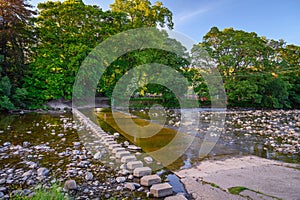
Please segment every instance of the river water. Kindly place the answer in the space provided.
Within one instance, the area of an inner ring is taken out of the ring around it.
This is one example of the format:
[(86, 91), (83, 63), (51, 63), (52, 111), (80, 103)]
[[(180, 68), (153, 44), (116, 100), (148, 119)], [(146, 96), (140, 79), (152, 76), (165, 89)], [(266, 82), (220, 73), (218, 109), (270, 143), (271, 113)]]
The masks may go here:
[[(223, 128), (214, 147), (210, 153), (204, 157), (199, 156), (199, 148), (201, 148), (201, 143), (211, 128), (211, 118), (215, 116), (208, 110), (198, 110), (199, 116), (199, 123), (192, 135), (194, 139), (188, 148), (171, 164), (157, 172), (169, 180), (177, 187), (176, 192), (181, 192), (184, 190), (180, 184), (175, 184), (179, 180), (174, 176), (166, 171), (171, 170), (177, 170), (193, 166), (205, 159), (215, 159), (228, 156), (251, 155), (292, 163), (300, 163), (300, 156), (299, 152), (300, 142), (300, 110), (259, 110), (237, 111), (226, 111), (226, 116)], [(69, 163), (78, 158), (72, 154), (77, 153), (74, 143), (82, 140), (79, 133), (82, 128), (75, 120), (71, 113), (27, 113), (23, 115), (17, 114), (0, 114), (0, 165), (5, 169), (22, 167), (28, 161), (36, 163), (39, 165), (49, 168), (59, 176), (59, 168), (63, 168), (70, 169)], [(170, 143), (175, 137), (181, 124), (180, 121), (182, 114), (180, 110), (165, 110), (164, 112), (152, 110), (131, 110), (129, 115), (125, 113), (120, 113), (118, 123), (122, 123), (127, 124), (129, 119), (133, 118), (136, 125), (144, 127), (151, 123), (157, 124), (155, 121), (149, 122), (151, 115), (165, 115), (165, 123), (158, 125), (163, 127), (159, 133), (150, 137), (144, 138), (136, 138), (132, 135), (128, 134), (117, 125), (110, 109), (102, 109), (92, 113), (103, 130), (112, 134), (116, 132), (122, 133), (118, 139), (120, 143), (127, 141), (138, 146), (142, 147), (143, 152), (150, 153), (155, 151)], [(190, 138), (191, 134), (188, 131), (182, 135)], [(177, 146), (181, 151), (182, 149), (179, 142)], [(67, 156), (70, 152), (73, 157)], [(185, 122), (188, 127), (190, 122)]]

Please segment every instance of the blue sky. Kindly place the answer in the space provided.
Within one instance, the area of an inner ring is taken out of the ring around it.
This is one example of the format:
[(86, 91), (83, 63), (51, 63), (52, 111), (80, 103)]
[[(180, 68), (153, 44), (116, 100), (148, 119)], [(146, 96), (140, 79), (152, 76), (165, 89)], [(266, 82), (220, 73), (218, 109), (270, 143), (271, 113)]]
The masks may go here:
[[(209, 31), (211, 27), (215, 26), (222, 30), (231, 27), (238, 30), (243, 30), (249, 32), (255, 32), (261, 36), (265, 36), (270, 39), (284, 39), (289, 44), (293, 44), (300, 45), (300, 1), (296, 0), (160, 0), (163, 4), (173, 12), (173, 20), (175, 24), (175, 30), (188, 36), (197, 42), (202, 41), (202, 37)], [(115, 0), (82, 0), (87, 4), (95, 4), (103, 8), (103, 10), (109, 9), (109, 5)], [(36, 6), (38, 2), (42, 2), (45, 0), (31, 0), (30, 3)]]

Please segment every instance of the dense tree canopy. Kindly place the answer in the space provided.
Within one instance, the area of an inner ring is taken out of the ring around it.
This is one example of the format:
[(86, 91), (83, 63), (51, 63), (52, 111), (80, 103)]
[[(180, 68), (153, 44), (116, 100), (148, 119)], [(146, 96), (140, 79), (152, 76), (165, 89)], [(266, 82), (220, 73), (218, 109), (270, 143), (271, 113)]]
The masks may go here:
[(28, 68), (27, 66), (30, 58), (31, 53), (29, 48), (35, 38), (31, 18), (36, 13), (32, 10), (32, 6), (27, 3), (26, 0), (0, 0), (0, 71), (0, 110), (5, 109), (14, 109), (14, 103), (20, 105), (20, 101), (25, 97), (27, 93), (25, 89), (21, 89), (22, 79)]
[[(297, 79), (299, 71), (299, 54), (295, 53), (299, 47), (285, 46), (284, 41), (279, 41), (269, 40), (263, 37), (259, 37), (256, 33), (250, 33), (239, 30), (235, 30), (231, 28), (221, 31), (214, 26), (204, 37), (201, 46), (205, 47), (211, 56), (215, 61), (219, 70), (223, 76), (223, 79), (227, 93), (229, 106), (254, 107), (288, 108), (292, 106), (298, 105), (297, 101), (292, 93), (289, 95), (289, 89), (297, 90), (298, 86)], [(288, 68), (292, 71), (287, 78), (283, 72)]]
[[(32, 105), (39, 105), (49, 100), (62, 98), (70, 99), (72, 95), (72, 89), (77, 72), (81, 64), (94, 47), (111, 36), (133, 28), (152, 27), (163, 27), (173, 29), (172, 12), (160, 2), (152, 3), (148, 0), (116, 0), (111, 6), (111, 10), (104, 11), (98, 6), (85, 5), (82, 0), (49, 1), (38, 5), (38, 11), (37, 15), (30, 4), (23, 0), (0, 0), (0, 110), (5, 110)], [(259, 36), (255, 33), (227, 28), (223, 30), (213, 27), (194, 48), (193, 56), (199, 56), (197, 50), (202, 48), (206, 49), (222, 76), (227, 94), (228, 105), (232, 107), (300, 108), (300, 47), (295, 45), (286, 45), (283, 40), (274, 40)], [(210, 96), (207, 86), (203, 78), (203, 69), (194, 67), (191, 59), (185, 54), (185, 50), (179, 42), (169, 39), (166, 34), (157, 40), (157, 49), (137, 49), (118, 58), (108, 68), (99, 82), (97, 90), (99, 95), (111, 96), (117, 81), (133, 67), (151, 63), (158, 63), (173, 67), (189, 79), (191, 84), (201, 100), (209, 102)], [(171, 106), (175, 104), (174, 94), (166, 88), (152, 83), (144, 87), (138, 88), (136, 92), (141, 96), (147, 93), (158, 94), (163, 94), (163, 99)], [(174, 53), (161, 50), (166, 46), (175, 49)], [(144, 80), (151, 71), (140, 71), (140, 76), (144, 76)], [(172, 77), (166, 76), (170, 81), (174, 81)]]

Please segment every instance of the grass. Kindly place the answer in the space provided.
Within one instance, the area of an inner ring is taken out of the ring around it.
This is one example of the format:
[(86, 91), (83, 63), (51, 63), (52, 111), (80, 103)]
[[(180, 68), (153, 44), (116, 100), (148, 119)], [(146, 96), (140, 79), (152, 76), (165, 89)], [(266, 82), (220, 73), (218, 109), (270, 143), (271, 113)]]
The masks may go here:
[(67, 199), (61, 191), (61, 187), (57, 186), (58, 185), (53, 185), (49, 190), (41, 188), (37, 188), (35, 191), (35, 195), (31, 197), (27, 197), (25, 196), (19, 195), (11, 197), (11, 199), (16, 200), (30, 200), (28, 199), (35, 200), (65, 200)]
[(248, 188), (241, 186), (236, 186), (238, 187), (233, 187), (228, 189), (228, 191), (232, 194), (237, 194), (235, 195), (241, 194), (239, 193), (245, 190), (248, 190)]
[(210, 183), (211, 186), (216, 188), (220, 188), (220, 186), (218, 186), (218, 185), (214, 183)]

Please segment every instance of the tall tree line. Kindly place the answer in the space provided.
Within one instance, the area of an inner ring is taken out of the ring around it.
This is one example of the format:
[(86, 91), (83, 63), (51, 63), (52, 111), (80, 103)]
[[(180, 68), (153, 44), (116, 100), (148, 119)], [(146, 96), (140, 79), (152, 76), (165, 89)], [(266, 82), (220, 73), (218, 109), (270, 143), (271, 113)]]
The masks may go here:
[[(25, 0), (0, 0), (0, 31), (1, 36), (0, 45), (0, 110), (40, 106), (47, 101), (60, 98), (71, 99), (73, 85), (78, 69), (83, 61), (93, 48), (109, 37), (125, 30), (143, 27), (163, 27), (173, 29), (172, 12), (160, 2), (152, 3), (148, 0), (115, 0), (109, 11), (103, 11), (99, 6), (85, 5), (82, 0), (49, 1), (38, 5), (38, 11), (34, 11), (32, 6)], [(256, 34), (230, 28), (222, 30), (213, 27), (203, 38), (198, 47), (205, 48), (213, 59), (221, 74), (224, 82), (228, 98), (228, 105), (232, 107), (252, 107), (291, 108), (300, 107), (300, 66), (300, 47), (295, 45), (286, 45), (283, 40), (276, 41), (261, 37)], [(110, 97), (114, 86), (120, 77), (134, 66), (154, 62), (172, 66), (191, 80), (193, 86), (201, 99), (209, 99), (208, 90), (198, 68), (190, 68), (189, 59), (181, 59), (177, 55), (158, 50), (135, 51), (121, 57), (113, 63), (100, 81), (97, 92)], [(138, 94), (166, 92), (165, 98), (172, 104), (172, 98), (168, 98), (171, 92), (157, 85), (150, 85), (139, 89)], [(185, 49), (175, 41), (168, 40), (164, 45), (172, 45), (183, 53)]]

